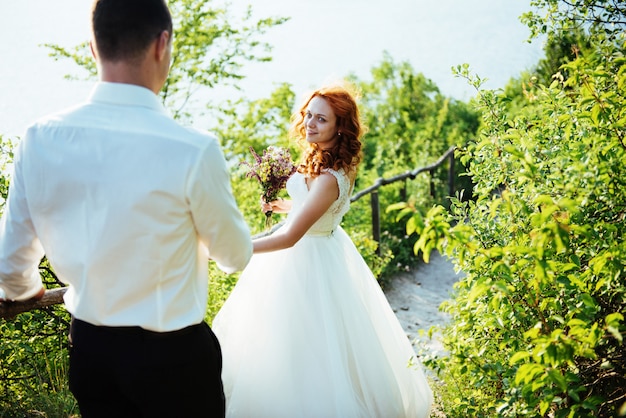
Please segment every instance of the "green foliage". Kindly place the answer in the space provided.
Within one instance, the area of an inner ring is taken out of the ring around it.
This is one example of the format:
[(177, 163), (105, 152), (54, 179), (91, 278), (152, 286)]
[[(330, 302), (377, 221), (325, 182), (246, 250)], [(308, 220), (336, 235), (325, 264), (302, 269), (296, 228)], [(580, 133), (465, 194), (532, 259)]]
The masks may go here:
[[(371, 70), (371, 81), (355, 81), (363, 96), (361, 104), (363, 122), (369, 129), (364, 139), (364, 158), (356, 187), (357, 191), (376, 183), (379, 178), (389, 178), (433, 163), (451, 146), (461, 146), (474, 136), (479, 125), (478, 113), (466, 104), (443, 96), (433, 82), (414, 70), (408, 62), (395, 63), (386, 53), (381, 63)], [(379, 199), (381, 208), (403, 201), (416, 208), (430, 207), (435, 203), (446, 203), (448, 173), (445, 166), (435, 171), (432, 177), (427, 173), (420, 175), (414, 179), (387, 185), (379, 190)], [(384, 208), (381, 215), (382, 246), (394, 254), (394, 263), (390, 263), (381, 271), (384, 277), (413, 266), (417, 261), (411, 250), (416, 238), (407, 235), (402, 224), (397, 222), (394, 216), (385, 216)], [(463, 177), (464, 168), (458, 161), (455, 165), (455, 185), (465, 191), (465, 196), (471, 195), (471, 183), (468, 177)], [(365, 226), (372, 220), (364, 221)]]
[(36, 411), (44, 412), (50, 417), (66, 417), (77, 411), (76, 403), (67, 386), (68, 359), (67, 354), (67, 325), (63, 308), (58, 307), (46, 312), (34, 311), (20, 315), (19, 320), (8, 321), (0, 319), (0, 332), (3, 337), (0, 343), (0, 354), (3, 365), (0, 371), (0, 417), (21, 417), (36, 416)]
[[(193, 106), (193, 98), (216, 87), (232, 86), (237, 88), (237, 82), (243, 78), (242, 69), (246, 63), (271, 61), (271, 45), (257, 40), (268, 30), (287, 21), (287, 17), (265, 18), (258, 20), (253, 19), (250, 5), (243, 16), (235, 16), (228, 3), (220, 4), (213, 0), (169, 0), (169, 5), (174, 23), (174, 33), (171, 69), (167, 80), (160, 94), (163, 101), (176, 119), (185, 120), (202, 115), (200, 108)], [(70, 59), (87, 72), (87, 77), (92, 78), (96, 77), (96, 68), (88, 43), (84, 43), (68, 49), (57, 45), (46, 44), (53, 59)]]
[[(219, 7), (212, 0), (173, 0), (168, 3), (174, 17), (175, 31), (171, 71), (161, 94), (165, 103), (169, 103), (175, 117), (181, 119), (190, 117), (188, 102), (192, 94), (198, 89), (229, 85), (237, 87), (237, 82), (244, 77), (241, 71), (245, 63), (271, 61), (270, 46), (257, 40), (268, 30), (285, 22), (288, 18), (266, 18), (256, 21), (252, 20), (252, 9), (250, 5), (243, 17), (234, 17), (230, 11), (228, 3)], [(194, 112), (193, 117), (200, 116)]]
[(0, 215), (2, 214), (2, 210), (4, 206), (4, 203), (7, 197), (10, 180), (9, 177), (9, 173), (7, 172), (9, 164), (12, 162), (13, 156), (13, 142), (9, 139), (0, 134)]
[[(44, 415), (50, 417), (68, 417), (78, 412), (77, 404), (67, 385), (68, 362), (67, 339), (70, 318), (63, 306), (54, 306), (43, 310), (35, 310), (21, 314), (10, 320), (0, 319), (0, 358), (2, 362), (0, 369), (0, 416), (10, 418), (35, 417)], [(58, 283), (46, 260), (43, 260), (40, 266), (43, 280), (48, 288), (58, 287)]]
[(541, 34), (560, 34), (567, 33), (573, 30), (578, 31), (582, 29), (588, 30), (593, 37), (611, 42), (618, 41), (626, 25), (626, 9), (621, 1), (609, 0), (577, 0), (573, 1), (559, 0), (533, 0), (529, 3), (535, 10), (523, 14), (521, 20), (531, 29), (531, 37), (536, 37)]
[(222, 105), (217, 125), (213, 130), (221, 139), (226, 158), (231, 161), (251, 161), (250, 147), (254, 147), (258, 154), (270, 145), (290, 148), (291, 154), (297, 162), (298, 150), (289, 144), (288, 136), (289, 120), (294, 107), (295, 95), (288, 84), (284, 83), (273, 91), (269, 97), (253, 101), (242, 99)]
[(373, 239), (370, 231), (365, 229), (351, 228), (345, 226), (352, 240), (367, 264), (370, 268), (375, 277), (384, 280), (383, 271), (394, 257), (394, 255), (390, 249), (383, 244), (379, 255), (377, 251), (380, 244)]
[(209, 296), (207, 312), (206, 311), (205, 319), (208, 324), (212, 324), (214, 318), (233, 289), (239, 277), (239, 273), (231, 274), (227, 274), (220, 270), (215, 263), (211, 262), (209, 265)]
[[(467, 66), (457, 67), (458, 73), (479, 89), (478, 106), (485, 117), (478, 138), (467, 146), (462, 157), (474, 181), (476, 201), (465, 202), (455, 199), (449, 212), (437, 206), (424, 216), (407, 205), (398, 207), (401, 216), (410, 216), (407, 229), (420, 235), (415, 247), (426, 255), (433, 247), (455, 258), (458, 267), (467, 275), (457, 285), (455, 299), (443, 307), (454, 320), (442, 333), (449, 356), (427, 359), (426, 364), (438, 372), (445, 384), (441, 386), (446, 411), (450, 416), (497, 417), (611, 417), (626, 414), (626, 349), (624, 344), (626, 304), (626, 243), (622, 232), (626, 229), (626, 183), (623, 178), (626, 162), (626, 61), (623, 35), (606, 36), (591, 28), (590, 49), (559, 68), (569, 76), (554, 78), (550, 85), (528, 85), (523, 97), (514, 98), (526, 106), (511, 107), (511, 98), (493, 91), (480, 91), (481, 79), (471, 75)], [(550, 18), (558, 19), (560, 14), (553, 10)]]
[(558, 36), (553, 34), (548, 36), (544, 48), (545, 56), (537, 65), (533, 72), (538, 79), (538, 84), (549, 86), (555, 78), (568, 79), (568, 74), (567, 67), (563, 66), (573, 61), (580, 55), (586, 55), (592, 52), (592, 48), (589, 37), (586, 33), (580, 30), (573, 30), (566, 33), (560, 33)]
[(416, 73), (408, 62), (395, 63), (389, 55), (385, 55), (383, 61), (371, 70), (372, 81), (362, 81), (358, 83), (363, 95), (362, 106), (363, 120), (369, 129), (364, 146), (364, 170), (375, 169), (378, 176), (385, 176), (403, 170), (421, 167), (430, 163), (441, 155), (452, 145), (461, 145), (474, 135), (478, 127), (477, 113), (465, 104), (443, 96), (433, 82), (420, 73)]

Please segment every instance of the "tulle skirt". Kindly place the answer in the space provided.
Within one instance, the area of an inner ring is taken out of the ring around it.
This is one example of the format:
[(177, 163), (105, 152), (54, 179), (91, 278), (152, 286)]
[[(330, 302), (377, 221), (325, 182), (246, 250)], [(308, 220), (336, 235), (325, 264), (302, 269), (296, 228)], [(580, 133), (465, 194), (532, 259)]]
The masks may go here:
[(305, 236), (292, 248), (253, 256), (230, 296), (214, 320), (213, 328), (221, 343), (224, 361), (223, 377), (228, 417), (278, 418), (283, 417), (339, 418), (362, 417), (392, 418), (397, 417), (428, 417), (432, 401), (432, 393), (410, 343), (370, 270), (346, 233), (339, 227), (329, 236)]

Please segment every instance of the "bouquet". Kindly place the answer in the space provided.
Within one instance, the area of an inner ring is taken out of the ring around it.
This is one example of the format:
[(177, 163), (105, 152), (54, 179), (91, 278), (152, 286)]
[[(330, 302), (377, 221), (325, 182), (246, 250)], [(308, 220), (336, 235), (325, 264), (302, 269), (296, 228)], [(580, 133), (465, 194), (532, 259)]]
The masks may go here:
[[(277, 199), (279, 192), (285, 188), (288, 178), (296, 171), (296, 167), (293, 163), (288, 149), (274, 146), (269, 146), (260, 157), (251, 146), (250, 150), (254, 158), (253, 164), (242, 162), (241, 164), (248, 166), (249, 170), (245, 176), (257, 179), (261, 185), (262, 191), (262, 201), (269, 203)], [(265, 212), (266, 218), (266, 228), (270, 229), (271, 225), (272, 210)]]

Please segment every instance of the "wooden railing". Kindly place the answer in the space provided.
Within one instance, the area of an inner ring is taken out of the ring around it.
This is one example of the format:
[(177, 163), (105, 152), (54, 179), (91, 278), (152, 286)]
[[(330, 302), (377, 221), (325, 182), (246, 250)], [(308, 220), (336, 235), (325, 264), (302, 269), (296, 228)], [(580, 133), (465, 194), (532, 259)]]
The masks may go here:
[[(452, 146), (433, 164), (397, 175), (390, 178), (380, 178), (371, 186), (358, 192), (351, 197), (351, 203), (370, 193), (370, 202), (372, 214), (372, 230), (373, 238), (376, 242), (380, 243), (381, 236), (380, 227), (380, 207), (378, 193), (378, 189), (385, 185), (409, 179), (415, 179), (418, 174), (427, 172), (431, 174), (430, 187), (430, 193), (433, 198), (435, 194), (434, 177), (434, 171), (442, 165), (446, 161), (448, 161), (448, 196), (454, 196), (454, 154), (456, 147)], [(377, 248), (377, 254), (381, 255), (380, 244)], [(403, 198), (406, 200), (406, 194)]]
[(41, 300), (36, 301), (34, 300), (30, 300), (22, 302), (12, 302), (0, 304), (0, 318), (7, 319), (11, 319), (21, 313), (36, 309), (45, 308), (52, 305), (63, 303), (63, 296), (68, 288), (62, 287), (60, 288), (48, 289)]
[[(380, 243), (381, 236), (380, 231), (380, 211), (378, 195), (378, 189), (383, 186), (400, 181), (409, 179), (413, 179), (421, 173), (429, 172), (431, 175), (431, 195), (434, 195), (434, 189), (433, 175), (434, 171), (448, 161), (448, 196), (454, 196), (454, 157), (455, 147), (451, 147), (435, 162), (430, 165), (403, 173), (390, 178), (379, 178), (373, 185), (354, 194), (351, 198), (351, 203), (368, 194), (370, 195), (370, 201), (372, 212), (372, 228), (373, 238), (376, 242)], [(65, 287), (46, 290), (43, 298), (38, 301), (13, 302), (0, 304), (0, 318), (6, 319), (10, 319), (21, 313), (35, 309), (40, 309), (53, 305), (63, 303), (63, 296), (68, 288)], [(378, 255), (380, 255), (380, 245), (377, 250)]]

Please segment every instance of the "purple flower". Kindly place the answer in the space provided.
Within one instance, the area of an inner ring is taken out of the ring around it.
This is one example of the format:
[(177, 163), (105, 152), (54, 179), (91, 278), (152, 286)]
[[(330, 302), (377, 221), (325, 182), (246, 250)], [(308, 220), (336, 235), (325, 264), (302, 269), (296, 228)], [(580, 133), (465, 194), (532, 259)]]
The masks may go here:
[[(240, 163), (249, 167), (246, 177), (255, 178), (260, 183), (262, 190), (262, 200), (268, 203), (276, 200), (280, 191), (286, 187), (286, 183), (290, 176), (296, 171), (296, 167), (293, 163), (288, 149), (274, 146), (269, 146), (260, 157), (251, 146), (250, 150), (254, 158), (252, 164), (245, 162)], [(266, 212), (266, 224), (270, 226), (272, 211)]]

